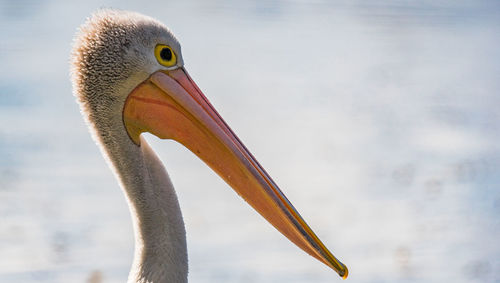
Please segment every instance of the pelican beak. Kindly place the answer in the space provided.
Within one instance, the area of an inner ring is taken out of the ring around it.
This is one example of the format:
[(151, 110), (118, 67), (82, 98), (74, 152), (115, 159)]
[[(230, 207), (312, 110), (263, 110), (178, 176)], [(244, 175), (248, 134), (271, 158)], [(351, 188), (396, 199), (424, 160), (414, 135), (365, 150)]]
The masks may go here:
[(172, 139), (182, 144), (195, 154), (217, 173), (222, 178), (244, 199), (271, 224), (292, 242), (309, 254), (336, 271), (341, 277), (346, 278), (348, 274), (348, 268), (333, 256), (302, 218), (271, 178), (224, 121), (219, 115), (188, 74), (183, 67), (168, 71), (157, 71), (132, 91), (127, 98), (123, 111), (123, 118), (125, 126), (131, 139), (138, 145), (140, 144), (139, 135), (143, 132), (149, 132), (163, 139)]

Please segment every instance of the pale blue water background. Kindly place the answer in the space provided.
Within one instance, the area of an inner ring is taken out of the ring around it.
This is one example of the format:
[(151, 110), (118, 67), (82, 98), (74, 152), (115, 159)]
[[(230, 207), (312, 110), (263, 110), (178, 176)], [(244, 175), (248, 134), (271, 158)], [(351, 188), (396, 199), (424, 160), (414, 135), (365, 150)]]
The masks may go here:
[[(500, 2), (494, 1), (309, 1), (147, 1), (82, 1), (0, 1), (0, 282), (125, 282), (133, 253), (132, 227), (123, 194), (89, 135), (72, 96), (68, 73), (68, 59), (73, 32), (93, 10), (105, 6), (137, 11), (155, 17), (169, 26), (181, 41), (187, 69), (233, 129), (247, 145), (334, 254), (350, 267), (349, 282), (500, 282)], [(164, 162), (177, 188), (187, 227), (191, 282), (341, 282), (336, 274), (288, 242), (253, 211), (194, 155), (175, 143), (147, 137)]]

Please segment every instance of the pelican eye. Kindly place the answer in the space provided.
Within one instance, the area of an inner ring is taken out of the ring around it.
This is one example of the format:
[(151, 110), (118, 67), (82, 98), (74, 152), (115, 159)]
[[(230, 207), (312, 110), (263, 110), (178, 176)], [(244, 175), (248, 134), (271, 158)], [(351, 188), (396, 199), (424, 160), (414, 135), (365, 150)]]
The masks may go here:
[(174, 66), (176, 63), (176, 56), (174, 52), (170, 46), (161, 44), (157, 44), (155, 48), (155, 56), (159, 64), (168, 67)]

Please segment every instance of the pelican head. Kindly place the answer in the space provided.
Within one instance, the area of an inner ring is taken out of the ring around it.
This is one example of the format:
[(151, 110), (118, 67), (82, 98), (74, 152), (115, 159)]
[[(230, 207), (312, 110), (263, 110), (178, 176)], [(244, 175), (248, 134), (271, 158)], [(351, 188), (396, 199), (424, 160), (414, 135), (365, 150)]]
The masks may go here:
[(287, 238), (309, 254), (333, 269), (342, 277), (347, 277), (347, 268), (332, 255), (302, 218), (275, 183), (219, 115), (185, 70), (180, 44), (168, 28), (152, 18), (131, 12), (112, 10), (100, 10), (90, 17), (77, 34), (71, 57), (71, 76), (75, 95), (80, 105), (81, 111), (95, 139), (116, 175), (127, 197), (134, 225), (136, 245), (133, 267), (128, 282), (183, 282), (187, 280), (187, 257), (184, 226), (175, 192), (162, 165), (141, 136), (142, 132), (148, 132), (162, 139), (173, 139), (188, 148), (210, 167), (259, 213)]
[[(183, 67), (183, 60), (179, 42), (166, 26), (152, 18), (133, 12), (103, 9), (94, 13), (80, 29), (75, 41), (71, 58), (71, 71), (74, 93), (77, 98), (84, 116), (95, 131), (96, 138), (105, 140), (111, 130), (115, 132), (120, 130), (124, 133), (122, 114), (125, 101), (132, 90), (152, 74), (161, 70), (171, 70)], [(168, 46), (175, 57), (175, 64), (167, 67), (159, 62), (154, 53), (156, 46), (161, 44)], [(118, 125), (113, 123), (118, 121)]]

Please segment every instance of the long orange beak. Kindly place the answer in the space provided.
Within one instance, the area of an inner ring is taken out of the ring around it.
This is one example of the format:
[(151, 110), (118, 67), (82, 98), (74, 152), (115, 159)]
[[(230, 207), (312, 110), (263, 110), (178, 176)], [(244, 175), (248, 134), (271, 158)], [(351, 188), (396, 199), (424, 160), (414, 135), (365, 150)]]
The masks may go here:
[(302, 218), (271, 178), (223, 120), (183, 68), (179, 68), (171, 71), (157, 71), (132, 91), (128, 97), (123, 110), (123, 120), (130, 137), (136, 144), (140, 143), (139, 135), (143, 132), (149, 132), (163, 139), (172, 139), (182, 144), (199, 157), (230, 185), (234, 190), (279, 231), (299, 247), (331, 268), (344, 278), (348, 275), (347, 267), (333, 256)]

